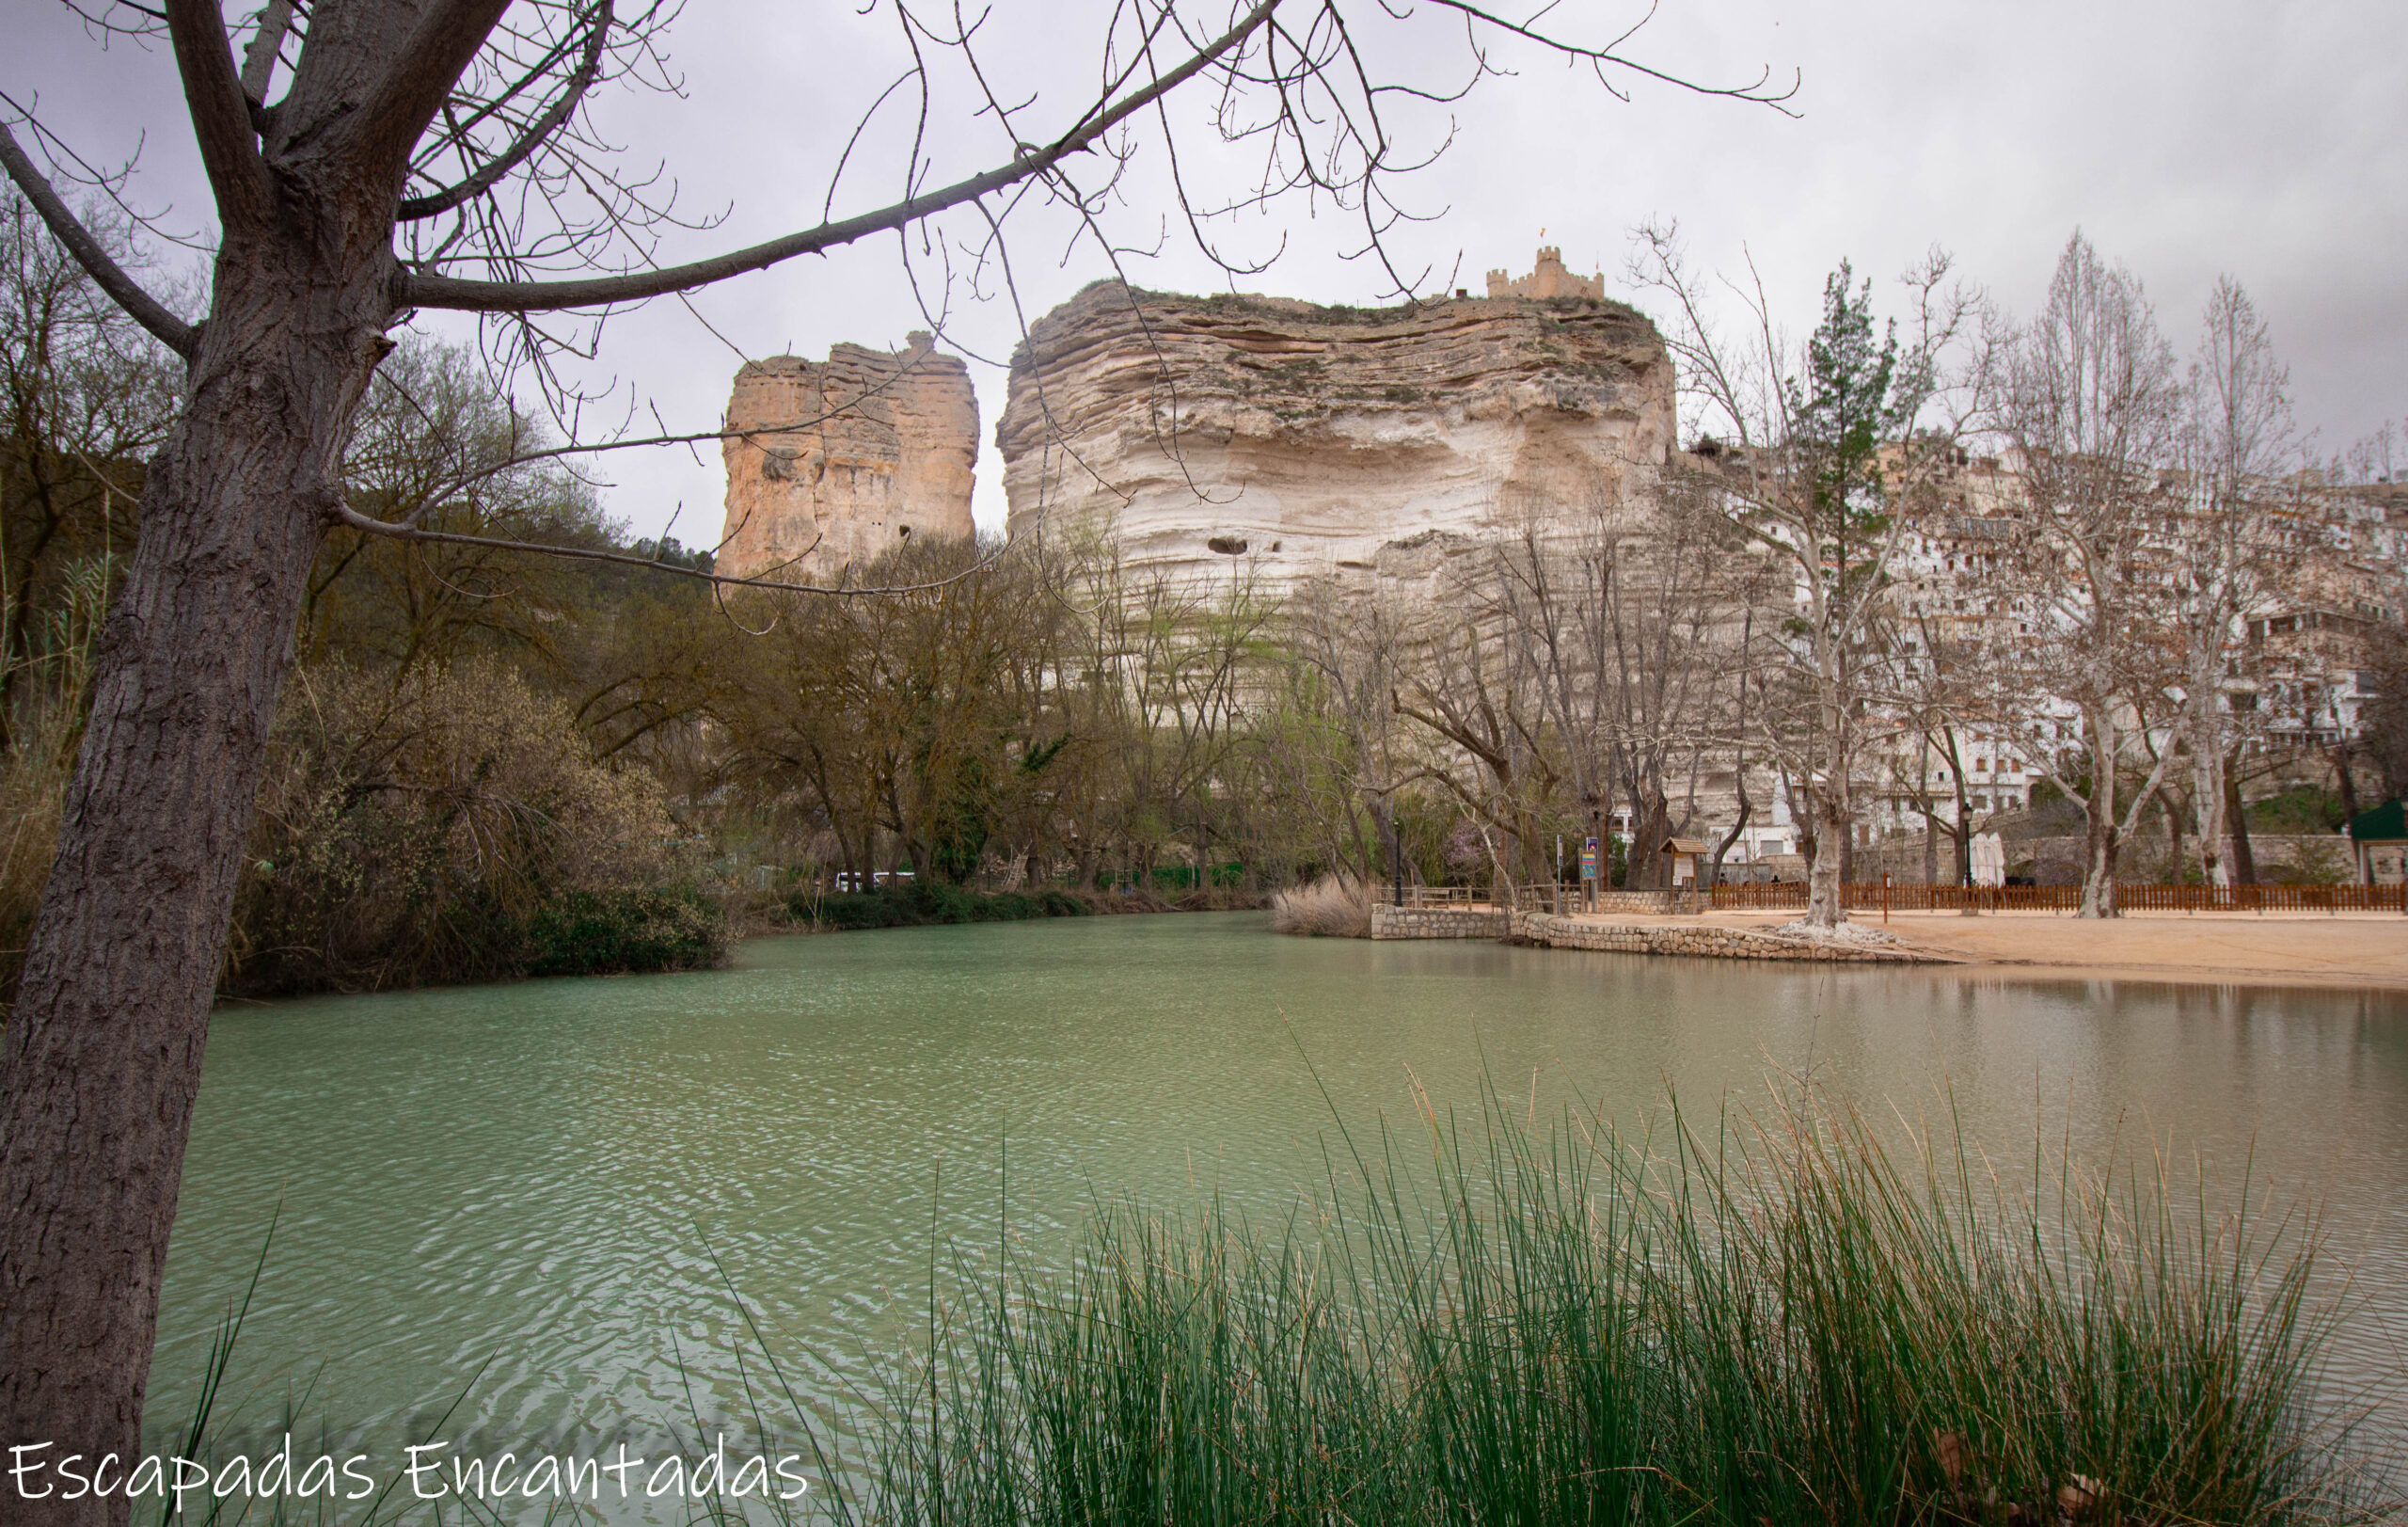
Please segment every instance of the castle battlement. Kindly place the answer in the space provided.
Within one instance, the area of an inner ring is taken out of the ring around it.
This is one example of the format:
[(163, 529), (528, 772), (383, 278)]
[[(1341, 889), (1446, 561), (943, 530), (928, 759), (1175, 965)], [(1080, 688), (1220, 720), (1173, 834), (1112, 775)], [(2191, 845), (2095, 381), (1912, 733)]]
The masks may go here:
[(1560, 247), (1544, 246), (1537, 248), (1532, 274), (1516, 279), (1502, 269), (1486, 272), (1487, 295), (1492, 298), (1548, 299), (1567, 297), (1592, 300), (1604, 300), (1602, 274), (1584, 278), (1568, 272), (1562, 264)]

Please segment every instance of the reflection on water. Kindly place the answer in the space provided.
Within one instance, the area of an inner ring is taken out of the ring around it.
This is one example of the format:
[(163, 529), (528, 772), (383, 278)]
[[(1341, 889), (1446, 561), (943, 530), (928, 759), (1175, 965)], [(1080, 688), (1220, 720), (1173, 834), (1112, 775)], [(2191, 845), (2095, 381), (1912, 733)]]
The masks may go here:
[(1956, 1117), (1991, 1153), (2028, 1163), (2036, 1137), (2091, 1157), (2165, 1145), (2228, 1188), (2248, 1169), (2285, 1199), (2319, 1196), (2365, 1300), (2342, 1358), (2353, 1373), (2399, 1374), (2408, 1313), (2408, 1001), (2395, 994), (1966, 979), (1908, 969), (1824, 970), (1454, 945), (1278, 939), (1252, 914), (1114, 918), (754, 941), (730, 972), (331, 999), (221, 1011), (214, 1024), (172, 1256), (151, 1417), (162, 1427), (186, 1416), (213, 1327), (241, 1288), (279, 1201), (283, 1217), (234, 1376), (256, 1421), (308, 1385), (309, 1412), (376, 1440), (441, 1411), (482, 1363), (485, 1374), (445, 1434), (520, 1447), (531, 1440), (654, 1436), (691, 1413), (741, 1415), (736, 1314), (711, 1254), (806, 1380), (830, 1385), (923, 1313), (931, 1236), (991, 1245), (1006, 1192), (1011, 1231), (1040, 1253), (1059, 1244), (1095, 1193), (1177, 1206), (1211, 1191), (1255, 1211), (1277, 1210), (1318, 1179), (1333, 1113), (1357, 1130), (1409, 1113), (1414, 1078), (1441, 1103), (1473, 1104), (1482, 1072), (1544, 1111), (1575, 1099), (1626, 1125), (1659, 1109), (1668, 1086), (1691, 1112), (1762, 1092), (1767, 1074), (1811, 1072), (1861, 1105), (1921, 1121)]

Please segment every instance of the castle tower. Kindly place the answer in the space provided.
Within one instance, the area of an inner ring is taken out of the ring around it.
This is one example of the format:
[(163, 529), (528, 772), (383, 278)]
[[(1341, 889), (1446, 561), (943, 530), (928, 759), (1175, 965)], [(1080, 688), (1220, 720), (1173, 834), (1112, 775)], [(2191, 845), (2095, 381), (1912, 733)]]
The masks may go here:
[(1560, 247), (1547, 246), (1537, 249), (1532, 274), (1513, 280), (1506, 270), (1490, 270), (1486, 279), (1488, 295), (1493, 298), (1514, 297), (1539, 300), (1575, 298), (1595, 301), (1605, 299), (1602, 274), (1585, 278), (1570, 273), (1563, 264)]

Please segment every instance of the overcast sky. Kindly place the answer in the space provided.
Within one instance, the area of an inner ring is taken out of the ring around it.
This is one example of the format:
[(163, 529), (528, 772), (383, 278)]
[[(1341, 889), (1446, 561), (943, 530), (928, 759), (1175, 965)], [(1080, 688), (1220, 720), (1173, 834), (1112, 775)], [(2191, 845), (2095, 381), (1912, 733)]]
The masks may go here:
[[(1479, 291), (1487, 267), (1526, 271), (1542, 238), (1620, 292), (1629, 228), (1645, 219), (1678, 219), (1701, 266), (1753, 261), (1794, 322), (1809, 324), (1824, 273), (1843, 259), (1885, 280), (1936, 244), (2011, 313), (2036, 308), (2072, 229), (2143, 278), (2168, 337), (2186, 352), (2210, 282), (2231, 274), (2258, 301), (2290, 368), (2298, 420), (2328, 454), (2408, 412), (2408, 5), (2399, 0), (2029, 0), (2012, 6), (1932, 0), (1669, 0), (1625, 52), (1708, 84), (1801, 76), (1790, 116), (1630, 79), (1627, 103), (1524, 48), (1499, 52), (1520, 72), (1486, 82), (1457, 105), (1400, 111), (1407, 135), (1425, 144), (1452, 130), (1445, 156), (1397, 188), (1415, 211), (1438, 216), (1389, 241), (1406, 272)], [(659, 258), (687, 258), (816, 222), (844, 135), (901, 57), (891, 13), (858, 16), (848, 0), (694, 0), (666, 40), (684, 94), (613, 92), (596, 109), (634, 167), (666, 167), (688, 214), (727, 214), (720, 229), (673, 234)], [(682, 429), (713, 428), (741, 353), (818, 356), (841, 340), (893, 346), (923, 323), (892, 237), (745, 278), (696, 297), (694, 317), (673, 300), (612, 319), (583, 381)], [(52, 0), (12, 0), (0, 86), (95, 162), (141, 153), (135, 200), (205, 231), (208, 209), (165, 49), (96, 44)], [(1099, 6), (1085, 0), (996, 0), (986, 60), (1005, 95), (1036, 95), (1023, 132), (1067, 117), (1096, 72)], [(1237, 288), (1358, 305), (1384, 299), (1384, 274), (1340, 256), (1360, 242), (1358, 227), (1294, 199), (1226, 231), (1241, 250), (1288, 252)], [(636, 533), (714, 540), (724, 489), (716, 449), (610, 455), (606, 504)], [(1013, 226), (1014, 276), (1030, 319), (1108, 270), (1058, 219), (1036, 215)], [(1461, 29), (1429, 11), (1400, 24), (1348, 0), (1387, 76), (1435, 85), (1466, 59)], [(995, 124), (970, 117), (951, 76), (932, 118), (933, 180), (943, 183), (1002, 158)], [(891, 112), (871, 130), (834, 199), (839, 215), (892, 200), (907, 118)], [(1000, 362), (1019, 329), (1009, 303), (955, 282), (948, 331), (955, 349)], [(1151, 287), (1212, 291), (1232, 285), (1176, 226), (1130, 273)], [(1106, 223), (1125, 243), (1151, 245), (1170, 208), (1162, 159), (1147, 157)], [(1173, 126), (1192, 142), (1191, 185), (1227, 190), (1244, 173), (1236, 156), (1210, 151), (1209, 97), (1174, 100)], [(979, 363), (981, 524), (1003, 516), (990, 426), (1003, 403), (1003, 372)], [(1638, 9), (1565, 0), (1544, 24), (1568, 36), (1604, 40)]]

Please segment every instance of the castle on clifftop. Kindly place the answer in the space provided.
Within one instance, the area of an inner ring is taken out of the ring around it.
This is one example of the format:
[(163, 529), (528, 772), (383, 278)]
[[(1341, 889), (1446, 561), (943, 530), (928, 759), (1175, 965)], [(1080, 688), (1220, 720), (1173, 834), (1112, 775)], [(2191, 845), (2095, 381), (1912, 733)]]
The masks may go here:
[(1572, 274), (1564, 267), (1559, 247), (1542, 247), (1537, 250), (1535, 266), (1532, 274), (1513, 280), (1503, 268), (1486, 272), (1487, 297), (1537, 299), (1574, 298), (1601, 302), (1605, 296), (1602, 274), (1585, 278)]

